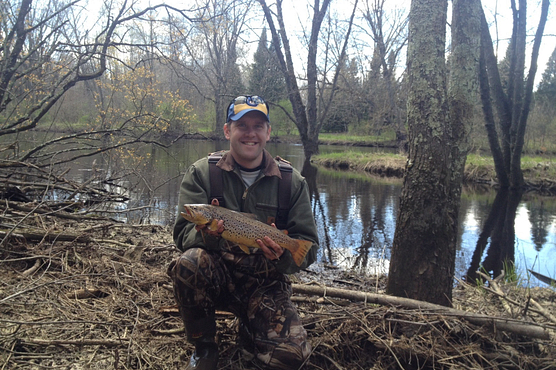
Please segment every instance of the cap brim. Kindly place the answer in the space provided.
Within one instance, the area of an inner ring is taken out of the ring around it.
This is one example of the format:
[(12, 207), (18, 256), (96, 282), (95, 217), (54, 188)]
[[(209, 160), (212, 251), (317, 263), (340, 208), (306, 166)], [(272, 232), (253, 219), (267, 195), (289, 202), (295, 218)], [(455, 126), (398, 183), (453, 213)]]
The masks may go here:
[(236, 121), (238, 120), (246, 114), (246, 113), (254, 111), (259, 113), (264, 116), (267, 121), (269, 122), (269, 117), (265, 113), (258, 109), (252, 108), (254, 109), (245, 109), (241, 111), (234, 115), (229, 116), (228, 122), (229, 121)]

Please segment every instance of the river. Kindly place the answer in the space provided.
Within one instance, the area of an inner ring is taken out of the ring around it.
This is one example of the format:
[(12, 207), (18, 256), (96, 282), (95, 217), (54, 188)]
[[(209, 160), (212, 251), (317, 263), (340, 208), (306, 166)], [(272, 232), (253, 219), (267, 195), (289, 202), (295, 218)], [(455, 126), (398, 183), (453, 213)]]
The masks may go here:
[[(394, 232), (400, 191), (402, 183), (399, 179), (382, 178), (360, 173), (335, 171), (319, 168), (316, 177), (316, 192), (313, 197), (313, 208), (321, 242), (319, 260), (325, 264), (330, 264), (364, 273), (387, 272)], [(119, 184), (133, 189), (128, 195), (130, 200), (116, 207), (120, 219), (135, 222), (154, 223), (166, 225), (173, 223), (176, 217), (179, 186), (182, 174), (189, 164), (210, 152), (227, 148), (228, 142), (184, 140), (168, 149), (157, 147), (143, 147), (139, 155), (122, 155), (96, 162), (86, 161), (72, 164), (73, 176), (85, 181), (95, 174), (106, 171), (113, 175), (119, 172), (125, 173), (124, 179)], [(517, 207), (515, 219), (515, 262), (518, 276), (522, 285), (536, 286), (542, 284), (526, 272), (529, 268), (551, 278), (556, 278), (556, 198), (532, 194), (525, 194)], [(462, 197), (455, 273), (457, 278), (464, 276), (470, 265), (480, 234), (487, 219), (496, 195), (495, 190), (488, 188), (464, 188)], [(296, 168), (301, 169), (303, 162), (303, 151), (301, 145), (268, 143), (267, 148), (274, 155), (278, 154), (291, 162)], [(320, 146), (321, 152), (353, 150), (370, 151), (381, 149), (334, 146)], [(127, 211), (138, 207), (144, 207), (137, 211)], [(488, 254), (488, 244), (486, 250), (478, 256)]]

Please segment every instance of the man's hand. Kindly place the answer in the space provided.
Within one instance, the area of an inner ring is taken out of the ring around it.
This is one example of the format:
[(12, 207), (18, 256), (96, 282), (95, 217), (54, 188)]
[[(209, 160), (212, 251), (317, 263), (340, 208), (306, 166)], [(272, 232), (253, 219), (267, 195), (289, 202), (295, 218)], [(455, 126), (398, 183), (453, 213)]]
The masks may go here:
[[(262, 240), (257, 238), (256, 242), (260, 247), (266, 257), (271, 260), (279, 260), (283, 253), (284, 253), (284, 249), (269, 237), (265, 236)], [(276, 228), (276, 225), (273, 223), (270, 225)]]
[[(198, 231), (200, 231), (219, 238), (224, 230), (224, 221), (222, 220), (218, 220), (217, 225), (217, 227), (212, 229), (212, 230), (208, 228), (208, 224), (202, 225), (196, 225), (195, 228)], [(211, 200), (211, 205), (215, 206), (219, 206), (219, 201), (215, 198)]]
[(216, 237), (220, 237), (224, 230), (224, 221), (222, 220), (218, 220), (216, 229), (209, 229), (208, 224), (202, 225), (196, 225), (195, 228), (197, 230)]

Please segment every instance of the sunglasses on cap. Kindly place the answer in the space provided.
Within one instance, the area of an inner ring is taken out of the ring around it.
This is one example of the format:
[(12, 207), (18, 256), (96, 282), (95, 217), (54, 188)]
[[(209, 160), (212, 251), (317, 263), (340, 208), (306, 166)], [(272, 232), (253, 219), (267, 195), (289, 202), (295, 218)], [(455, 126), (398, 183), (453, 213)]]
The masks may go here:
[(233, 121), (237, 121), (247, 113), (252, 111), (256, 111), (260, 112), (265, 115), (266, 120), (269, 122), (269, 118), (268, 115), (269, 111), (269, 107), (262, 97), (254, 95), (255, 96), (238, 96), (232, 101), (228, 107), (227, 112), (227, 122)]

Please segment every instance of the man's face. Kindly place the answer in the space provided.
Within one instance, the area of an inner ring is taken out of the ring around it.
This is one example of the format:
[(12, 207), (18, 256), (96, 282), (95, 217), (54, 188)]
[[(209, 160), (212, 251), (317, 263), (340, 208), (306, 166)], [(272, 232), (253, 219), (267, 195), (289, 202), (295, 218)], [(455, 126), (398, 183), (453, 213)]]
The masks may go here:
[(230, 142), (230, 152), (238, 164), (246, 168), (255, 168), (261, 164), (263, 157), (263, 151), (270, 136), (271, 129), (263, 114), (255, 111), (252, 111), (247, 113), (237, 121), (230, 122), (224, 125), (224, 130), (225, 136)]

